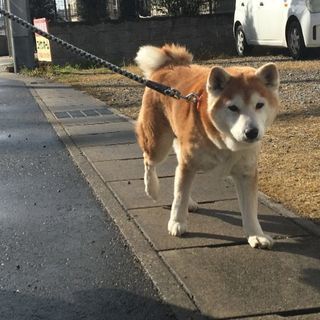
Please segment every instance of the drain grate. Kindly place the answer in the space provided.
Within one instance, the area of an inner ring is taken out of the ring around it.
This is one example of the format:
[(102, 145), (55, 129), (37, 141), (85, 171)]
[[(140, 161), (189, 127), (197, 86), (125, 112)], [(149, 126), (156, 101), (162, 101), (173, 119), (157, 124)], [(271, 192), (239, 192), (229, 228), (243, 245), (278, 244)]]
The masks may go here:
[(93, 117), (97, 117), (110, 114), (114, 114), (112, 112), (106, 109), (89, 109), (85, 110), (79, 110), (67, 111), (63, 111), (55, 112), (54, 114), (57, 119), (77, 118)]

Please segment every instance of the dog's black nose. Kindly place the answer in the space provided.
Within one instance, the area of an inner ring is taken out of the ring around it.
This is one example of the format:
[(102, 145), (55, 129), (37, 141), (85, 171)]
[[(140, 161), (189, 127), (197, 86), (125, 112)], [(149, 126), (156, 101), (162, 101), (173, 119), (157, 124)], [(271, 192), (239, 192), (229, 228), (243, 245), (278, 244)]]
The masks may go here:
[(251, 129), (246, 129), (245, 131), (245, 135), (248, 140), (253, 140), (257, 138), (259, 132), (257, 128), (249, 128)]

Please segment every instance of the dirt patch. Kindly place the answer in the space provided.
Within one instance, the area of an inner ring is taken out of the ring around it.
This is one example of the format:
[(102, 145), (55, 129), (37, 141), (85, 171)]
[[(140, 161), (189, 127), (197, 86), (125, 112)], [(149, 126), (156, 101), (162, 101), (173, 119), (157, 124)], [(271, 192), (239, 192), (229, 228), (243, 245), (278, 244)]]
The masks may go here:
[[(280, 95), (281, 99), (281, 111), (275, 123), (266, 136), (263, 145), (259, 168), (260, 180), (260, 190), (278, 202), (282, 203), (287, 207), (300, 215), (320, 221), (320, 77), (320, 60), (301, 61), (297, 62), (282, 56), (270, 56), (266, 57), (252, 57), (241, 59), (220, 59), (209, 61), (201, 61), (202, 64), (227, 66), (232, 65), (248, 65), (256, 67), (271, 61), (276, 63), (280, 71), (281, 81)], [(52, 75), (52, 79), (70, 84), (77, 88), (90, 94), (105, 102), (107, 106), (115, 108), (134, 119), (137, 117), (144, 88), (128, 79), (115, 75), (104, 69), (96, 69), (69, 73)], [(135, 73), (139, 72), (136, 66), (127, 68)]]

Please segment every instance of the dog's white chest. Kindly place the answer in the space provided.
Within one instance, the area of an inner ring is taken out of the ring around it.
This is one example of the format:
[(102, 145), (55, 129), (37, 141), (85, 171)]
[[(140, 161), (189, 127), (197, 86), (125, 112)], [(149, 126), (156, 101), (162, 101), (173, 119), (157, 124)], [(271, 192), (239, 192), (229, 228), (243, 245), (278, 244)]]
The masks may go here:
[(235, 163), (239, 158), (237, 154), (228, 150), (219, 150), (217, 153), (217, 149), (213, 151), (201, 152), (196, 155), (195, 156), (194, 160), (198, 170), (206, 171), (214, 169), (219, 175), (224, 176), (229, 174), (231, 169)]

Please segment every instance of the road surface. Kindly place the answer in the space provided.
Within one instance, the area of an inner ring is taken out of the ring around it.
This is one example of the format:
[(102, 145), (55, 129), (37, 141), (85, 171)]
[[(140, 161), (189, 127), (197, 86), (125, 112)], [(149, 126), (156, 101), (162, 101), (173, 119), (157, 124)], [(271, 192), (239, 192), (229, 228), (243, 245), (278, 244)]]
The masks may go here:
[(128, 247), (114, 224), (96, 200), (85, 180), (72, 161), (68, 153), (47, 121), (29, 91), (22, 82), (0, 78), (0, 132), (1, 164), (0, 179), (0, 319), (8, 320), (37, 319), (78, 319), (175, 319), (169, 307), (162, 303), (151, 281), (145, 274)]

